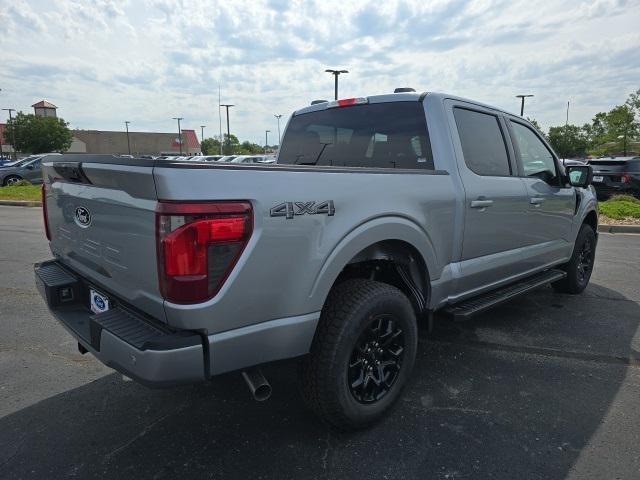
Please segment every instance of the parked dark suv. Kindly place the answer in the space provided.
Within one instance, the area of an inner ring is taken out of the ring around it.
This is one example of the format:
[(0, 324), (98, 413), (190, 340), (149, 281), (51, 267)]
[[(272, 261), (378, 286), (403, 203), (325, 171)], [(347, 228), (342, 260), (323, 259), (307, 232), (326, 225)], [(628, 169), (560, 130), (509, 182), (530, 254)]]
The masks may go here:
[(589, 161), (589, 165), (593, 167), (593, 185), (596, 190), (598, 199), (605, 199), (616, 194), (630, 194), (640, 199), (640, 157), (620, 157), (618, 158), (612, 158), (594, 159)]

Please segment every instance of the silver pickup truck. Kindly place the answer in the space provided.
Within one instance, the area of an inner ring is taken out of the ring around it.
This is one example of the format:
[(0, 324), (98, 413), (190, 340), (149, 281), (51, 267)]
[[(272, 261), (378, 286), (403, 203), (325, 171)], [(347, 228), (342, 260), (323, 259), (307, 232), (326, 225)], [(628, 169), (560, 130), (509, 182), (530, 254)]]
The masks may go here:
[(256, 398), (267, 399), (271, 388), (257, 366), (275, 360), (298, 358), (302, 395), (313, 411), (339, 429), (359, 428), (376, 420), (396, 401), (412, 370), (417, 347), (417, 322), (430, 324), (434, 310), (460, 320), (549, 282), (559, 291), (576, 294), (585, 289), (592, 270), (597, 239), (597, 208), (588, 165), (564, 167), (543, 137), (525, 120), (490, 106), (444, 94), (407, 92), (318, 103), (292, 113), (275, 165), (180, 162), (91, 155), (66, 155), (47, 159), (43, 165), (43, 213), (53, 259), (35, 266), (36, 283), (53, 314), (78, 341), (80, 352), (90, 352), (107, 365), (150, 387), (204, 381), (224, 372), (241, 370)]

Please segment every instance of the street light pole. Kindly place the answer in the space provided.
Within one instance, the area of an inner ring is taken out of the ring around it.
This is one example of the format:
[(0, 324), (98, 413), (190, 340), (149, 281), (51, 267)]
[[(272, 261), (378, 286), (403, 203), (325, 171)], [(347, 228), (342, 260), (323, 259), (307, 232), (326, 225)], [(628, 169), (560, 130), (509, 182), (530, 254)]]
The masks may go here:
[(15, 142), (15, 126), (12, 121), (12, 112), (16, 110), (11, 108), (1, 109), (9, 112), (9, 119), (11, 123), (12, 145), (12, 154), (13, 160), (16, 160), (17, 158)]
[(280, 146), (281, 141), (280, 126), (280, 120), (282, 116), (282, 114), (277, 114), (273, 115), (277, 118), (278, 130), (278, 149)]
[[(232, 104), (221, 104), (221, 106), (226, 108), (227, 122), (227, 142), (230, 146), (230, 129), (229, 112), (229, 108), (234, 107), (234, 105)], [(229, 153), (231, 152), (227, 152), (227, 154)]]
[(268, 133), (270, 133), (270, 130), (265, 130), (265, 146), (264, 151), (265, 155), (267, 153), (268, 139)]
[(516, 98), (520, 98), (521, 100), (521, 109), (520, 116), (523, 117), (524, 107), (525, 102), (525, 98), (531, 97), (535, 96), (532, 94), (528, 94), (524, 95), (516, 95)]
[(181, 129), (180, 122), (185, 118), (181, 117), (172, 117), (172, 119), (177, 120), (178, 124), (179, 144), (179, 152), (181, 156), (182, 154), (182, 142)]
[(342, 70), (326, 69), (325, 72), (330, 73), (335, 76), (334, 77), (334, 96), (336, 101), (338, 98), (338, 79), (339, 75), (345, 73), (349, 73), (348, 70)]
[(127, 137), (128, 153), (130, 156), (131, 154), (129, 131), (128, 127), (130, 123), (130, 121), (125, 121), (126, 133)]

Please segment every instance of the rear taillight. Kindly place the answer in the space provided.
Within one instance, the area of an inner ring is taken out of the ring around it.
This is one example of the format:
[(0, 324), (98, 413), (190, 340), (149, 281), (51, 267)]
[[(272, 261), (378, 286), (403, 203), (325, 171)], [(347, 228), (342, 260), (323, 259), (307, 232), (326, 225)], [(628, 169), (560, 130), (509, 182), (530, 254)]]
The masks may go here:
[(159, 202), (156, 212), (157, 228), (158, 271), (161, 295), (173, 303), (198, 303), (212, 298), (220, 289), (231, 272), (251, 236), (253, 225), (252, 207), (249, 202), (232, 202), (191, 203), (185, 202)]
[(631, 178), (631, 175), (629, 174), (623, 174), (620, 179), (621, 183), (626, 183), (630, 182)]
[(42, 212), (43, 212), (44, 227), (47, 240), (51, 241), (51, 238), (49, 226), (47, 209), (46, 198), (47, 200), (48, 189), (47, 184), (43, 182), (41, 189)]

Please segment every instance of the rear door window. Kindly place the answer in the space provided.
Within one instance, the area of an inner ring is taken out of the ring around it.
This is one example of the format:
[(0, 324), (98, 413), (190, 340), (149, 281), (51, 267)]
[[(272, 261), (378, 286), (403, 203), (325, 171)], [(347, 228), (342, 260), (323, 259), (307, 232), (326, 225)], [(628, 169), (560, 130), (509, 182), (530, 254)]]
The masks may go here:
[(470, 170), (479, 175), (486, 176), (511, 176), (511, 170), (504, 136), (497, 116), (487, 113), (456, 107), (453, 111), (462, 148), (465, 163)]
[(286, 131), (278, 159), (278, 164), (285, 164), (412, 169), (424, 169), (433, 170), (434, 166), (423, 106), (421, 102), (390, 102), (384, 103), (359, 105), (339, 108), (333, 108), (297, 115), (292, 118)]

